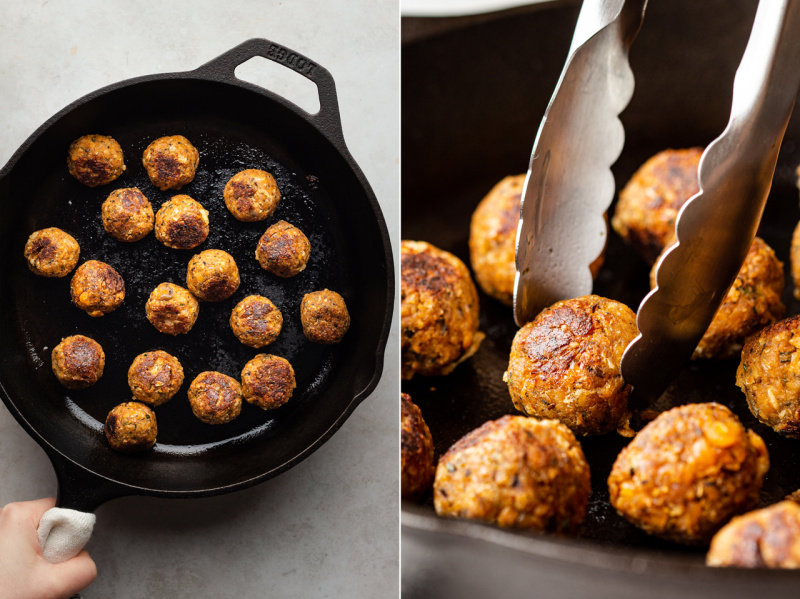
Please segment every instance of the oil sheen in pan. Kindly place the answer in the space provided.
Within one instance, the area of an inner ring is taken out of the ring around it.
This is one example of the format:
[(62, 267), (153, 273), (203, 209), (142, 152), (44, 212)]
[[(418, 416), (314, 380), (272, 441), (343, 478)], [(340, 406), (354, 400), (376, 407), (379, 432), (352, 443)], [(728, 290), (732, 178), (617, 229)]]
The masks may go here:
[[(231, 135), (224, 138), (195, 127), (191, 130), (172, 127), (117, 136), (125, 154), (126, 170), (118, 180), (100, 188), (85, 188), (63, 171), (70, 197), (59, 198), (46, 215), (36, 214), (36, 228), (59, 226), (74, 236), (81, 245), (81, 262), (92, 258), (110, 263), (126, 282), (126, 299), (120, 308), (105, 317), (91, 318), (70, 303), (69, 276), (62, 279), (47, 279), (28, 273), (20, 281), (27, 289), (20, 295), (31, 303), (19, 323), (31, 364), (50, 401), (58, 401), (80, 422), (100, 436), (106, 414), (116, 405), (132, 398), (127, 383), (127, 369), (137, 354), (159, 348), (176, 356), (183, 365), (186, 380), (171, 401), (155, 408), (160, 433), (154, 452), (192, 454), (223, 444), (242, 442), (277, 428), (278, 419), (300, 417), (320, 399), (329, 373), (334, 368), (336, 347), (320, 346), (305, 340), (298, 310), (304, 294), (324, 287), (344, 292), (349, 284), (334, 252), (335, 234), (329, 230), (329, 190), (310, 173), (295, 172), (265, 151)], [(230, 424), (213, 426), (201, 422), (192, 415), (186, 393), (191, 380), (204, 370), (216, 370), (238, 379), (246, 362), (258, 353), (271, 353), (288, 359), (296, 370), (297, 386), (289, 403), (268, 413), (245, 402), (240, 416)], [(173, 195), (188, 194), (209, 210), (210, 232), (208, 239), (194, 250), (174, 250), (161, 245), (151, 232), (143, 241), (128, 244), (116, 241), (102, 229), (100, 205), (113, 189), (138, 186), (156, 210)], [(234, 256), (240, 272), (241, 286), (230, 299), (217, 303), (201, 302), (198, 321), (190, 333), (174, 337), (160, 333), (146, 320), (144, 305), (151, 290), (164, 280), (185, 286), (186, 267), (191, 256), (210, 248), (225, 250)], [(196, 179), (180, 190), (161, 191), (150, 183), (140, 159), (146, 145), (161, 134), (185, 134), (201, 153)], [(107, 355), (105, 373), (98, 383), (86, 390), (68, 391), (59, 385), (50, 369), (51, 349), (64, 337), (78, 333), (87, 335), (99, 341)], [(276, 212), (264, 221), (249, 224), (237, 221), (225, 207), (222, 191), (229, 178), (245, 168), (262, 168), (274, 175), (282, 195)], [(279, 220), (287, 220), (305, 232), (313, 248), (307, 268), (296, 276), (285, 280), (262, 270), (254, 256), (256, 243), (268, 226)], [(244, 346), (234, 336), (227, 321), (234, 304), (252, 293), (267, 296), (279, 307), (284, 317), (282, 332), (275, 343), (258, 350)]]

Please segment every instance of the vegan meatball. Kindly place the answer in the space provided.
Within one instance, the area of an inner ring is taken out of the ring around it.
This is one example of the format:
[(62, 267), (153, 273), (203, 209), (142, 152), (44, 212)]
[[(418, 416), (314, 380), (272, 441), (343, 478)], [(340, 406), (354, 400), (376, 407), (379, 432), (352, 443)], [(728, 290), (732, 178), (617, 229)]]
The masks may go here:
[(790, 258), (791, 272), (794, 285), (793, 294), (796, 299), (800, 300), (800, 223), (799, 221), (794, 230), (791, 242), (790, 253)]
[(269, 217), (277, 208), (281, 195), (274, 177), (268, 172), (258, 169), (246, 169), (233, 176), (224, 187), (223, 195), (226, 206), (236, 219), (246, 222), (260, 221)]
[(680, 209), (687, 200), (699, 192), (698, 165), (703, 152), (702, 147), (676, 150), (670, 149), (662, 151), (649, 159), (639, 168), (620, 193), (615, 213), (611, 222), (613, 228), (624, 240), (638, 251), (649, 263), (653, 264), (665, 246), (671, 242), (675, 234), (675, 220)]
[(52, 227), (36, 231), (29, 236), (24, 249), (24, 254), (30, 270), (37, 275), (49, 277), (63, 277), (70, 273), (76, 266), (80, 255), (80, 247), (77, 241), (70, 235), (57, 227)]
[(172, 283), (165, 282), (158, 285), (151, 293), (146, 303), (146, 317), (156, 329), (165, 334), (175, 335), (188, 333), (196, 322), (199, 312), (199, 304), (196, 298), (186, 289)]
[(115, 310), (125, 299), (125, 285), (123, 279), (114, 268), (103, 262), (95, 260), (89, 260), (78, 267), (71, 280), (70, 289), (73, 303), (92, 317), (100, 317)]
[(69, 148), (67, 162), (69, 173), (80, 182), (89, 187), (94, 187), (106, 184), (118, 178), (126, 168), (124, 163), (122, 150), (118, 142), (112, 137), (100, 135), (85, 135), (72, 142)]
[(177, 358), (164, 351), (157, 350), (140, 354), (135, 358), (128, 371), (128, 384), (136, 400), (155, 406), (161, 405), (173, 397), (179, 391), (184, 379), (183, 369)]
[(473, 519), (502, 526), (565, 533), (576, 533), (586, 513), (590, 492), (590, 472), (582, 450), (569, 428), (550, 419), (541, 421), (521, 416), (505, 416), (497, 420), (488, 422), (459, 440), (440, 458), (436, 471), (434, 486), (434, 504), (437, 515)]
[[(773, 250), (761, 239), (756, 237), (752, 243), (741, 269), (709, 326), (692, 355), (692, 359), (706, 359), (710, 358), (723, 359), (739, 355), (746, 338), (766, 326), (772, 324), (782, 317), (785, 311), (781, 298), (785, 283), (782, 263), (776, 256)], [(653, 277), (655, 267), (651, 273), (651, 288), (655, 284)]]
[(305, 269), (310, 256), (310, 242), (301, 230), (285, 221), (279, 221), (268, 228), (259, 241), (255, 251), (255, 255), (262, 268), (278, 276), (286, 278), (294, 276)]
[(125, 453), (141, 452), (151, 448), (155, 445), (158, 431), (155, 413), (147, 405), (134, 401), (119, 404), (109, 413), (105, 422), (105, 435), (113, 449)]
[(744, 393), (750, 410), (757, 419), (777, 432), (792, 438), (800, 438), (800, 350), (800, 316), (794, 316), (778, 322), (762, 330), (748, 339), (743, 349), (741, 359), (736, 375), (736, 383)]
[(175, 189), (176, 190), (193, 181), (199, 162), (199, 153), (186, 137), (179, 135), (162, 137), (150, 143), (144, 151), (142, 162), (152, 183), (161, 190)]
[[(470, 258), (476, 281), (485, 293), (508, 305), (512, 305), (516, 270), (515, 259), (515, 248), (517, 228), (519, 223), (521, 198), (526, 175), (507, 176), (497, 184), (492, 189), (482, 200), (472, 215), (469, 240)], [(590, 265), (591, 275), (596, 276), (603, 264), (604, 254), (602, 254)]]
[(477, 330), (479, 325), (479, 307), (477, 291), (466, 266), (457, 257), (426, 242), (401, 241), (401, 315), (402, 333), (401, 342), (402, 378), (410, 379), (416, 374), (431, 376), (448, 374), (460, 363), (476, 352), (484, 335)]
[(187, 287), (200, 300), (211, 302), (223, 301), (228, 298), (238, 289), (240, 281), (238, 268), (233, 257), (225, 251), (214, 249), (210, 249), (193, 256), (188, 265), (187, 272)]
[(208, 213), (199, 202), (187, 195), (176, 195), (162, 205), (155, 217), (155, 234), (158, 241), (170, 248), (177, 249), (192, 249), (205, 241), (209, 233), (209, 222)]
[(751, 568), (800, 568), (800, 506), (793, 501), (787, 500), (763, 509), (757, 510), (734, 518), (713, 537), (706, 559), (706, 564), (710, 566), (729, 566)]
[(154, 214), (151, 204), (137, 187), (115, 190), (107, 197), (102, 206), (102, 218), (104, 229), (113, 237), (119, 241), (126, 242), (133, 242), (141, 240), (153, 230), (154, 224)]
[(283, 318), (281, 312), (268, 298), (257, 295), (252, 295), (245, 298), (236, 305), (231, 314), (229, 322), (235, 336), (245, 345), (255, 348), (261, 348), (274, 342), (280, 334), (283, 322)]
[(75, 335), (63, 339), (52, 351), (52, 370), (61, 384), (70, 389), (82, 389), (94, 385), (102, 376), (105, 364), (105, 354), (100, 344), (91, 338), (81, 335)]
[(301, 301), (300, 312), (304, 335), (312, 342), (323, 344), (335, 344), (340, 342), (350, 327), (350, 316), (344, 299), (336, 292), (325, 289), (320, 291), (316, 291), (305, 295)]
[(241, 375), (243, 397), (247, 402), (266, 410), (277, 408), (288, 402), (296, 386), (295, 373), (290, 363), (282, 357), (265, 354), (259, 354), (246, 363)]
[(221, 373), (213, 371), (207, 371), (199, 374), (191, 383), (188, 392), (191, 408), (195, 416), (206, 424), (222, 424), (232, 421), (240, 414), (242, 406), (242, 390), (240, 384), (234, 379)]
[(401, 393), (401, 493), (404, 498), (415, 499), (419, 498), (430, 489), (435, 473), (433, 440), (429, 429), (423, 418), (420, 410), (408, 394)]
[(619, 373), (622, 354), (628, 345), (638, 334), (634, 312), (622, 303), (593, 295), (558, 302), (546, 309), (517, 332), (512, 345), (508, 369), (504, 376), (515, 408), (537, 418), (558, 420), (580, 435), (604, 434), (616, 429), (627, 436), (629, 419), (628, 398), (631, 389)]
[(611, 503), (619, 514), (646, 532), (673, 541), (686, 544), (707, 544), (715, 532), (733, 516), (756, 506), (764, 475), (769, 467), (769, 458), (763, 441), (756, 433), (745, 429), (737, 417), (726, 407), (716, 403), (682, 405), (663, 413), (646, 425), (617, 457), (608, 480)]

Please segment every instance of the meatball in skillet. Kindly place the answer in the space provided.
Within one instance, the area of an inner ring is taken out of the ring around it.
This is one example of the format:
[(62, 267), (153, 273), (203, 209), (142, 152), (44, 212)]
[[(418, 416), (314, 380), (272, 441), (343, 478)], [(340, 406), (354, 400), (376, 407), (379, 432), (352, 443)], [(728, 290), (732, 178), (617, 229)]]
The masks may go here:
[(647, 424), (619, 454), (608, 479), (610, 501), (619, 514), (646, 532), (675, 542), (692, 545), (708, 543), (715, 532), (733, 516), (753, 508), (757, 503), (763, 478), (769, 467), (769, 459), (764, 441), (755, 433), (745, 429), (737, 417), (726, 407), (715, 403), (682, 405), (663, 413)]
[(234, 307), (229, 320), (231, 328), (235, 336), (245, 345), (255, 348), (261, 348), (274, 342), (280, 334), (283, 323), (283, 318), (279, 309), (266, 297), (256, 295), (252, 295), (245, 298)]
[(94, 187), (107, 184), (116, 179), (124, 172), (125, 168), (122, 149), (117, 141), (112, 137), (100, 135), (85, 135), (72, 142), (69, 148), (67, 162), (69, 173), (80, 182), (89, 187)]
[(172, 283), (165, 282), (158, 285), (151, 293), (145, 305), (147, 318), (156, 329), (165, 334), (175, 335), (188, 333), (194, 325), (199, 315), (199, 304), (196, 298), (186, 289)]
[(289, 401), (296, 386), (294, 370), (289, 362), (282, 357), (265, 354), (259, 354), (245, 364), (241, 374), (242, 394), (246, 401), (265, 410), (277, 408)]
[(36, 231), (29, 236), (24, 249), (24, 253), (29, 269), (37, 275), (49, 277), (64, 277), (74, 269), (79, 259), (80, 247), (77, 241), (70, 235), (57, 227), (52, 227)]
[(100, 344), (91, 338), (81, 335), (75, 335), (63, 339), (53, 350), (51, 358), (53, 371), (60, 383), (70, 389), (82, 389), (94, 385), (102, 376), (105, 364), (105, 354)]
[(422, 497), (431, 487), (435, 472), (434, 455), (434, 445), (430, 431), (422, 416), (421, 411), (408, 394), (401, 393), (401, 493), (404, 498), (415, 499)]
[(258, 169), (246, 169), (233, 176), (224, 187), (223, 195), (226, 206), (236, 219), (245, 222), (261, 221), (269, 217), (277, 208), (281, 195), (274, 177), (268, 172)]
[(305, 336), (312, 342), (322, 344), (335, 344), (340, 342), (350, 327), (350, 316), (344, 300), (338, 293), (326, 289), (306, 294), (301, 302), (300, 310), (301, 321)]
[(207, 371), (199, 374), (191, 383), (188, 391), (188, 395), (192, 411), (197, 418), (207, 424), (222, 424), (230, 422), (240, 414), (242, 406), (242, 390), (238, 381), (224, 374), (213, 371)]
[(305, 269), (310, 256), (310, 242), (301, 230), (285, 221), (279, 221), (268, 228), (259, 241), (255, 251), (255, 256), (262, 268), (280, 277), (293, 277)]
[(154, 214), (151, 204), (137, 187), (115, 190), (107, 197), (102, 206), (102, 220), (104, 228), (110, 235), (119, 241), (126, 242), (133, 242), (141, 240), (153, 230), (154, 224)]
[(526, 414), (542, 419), (557, 419), (579, 435), (603, 434), (616, 430), (625, 435), (629, 434), (628, 423), (629, 418), (628, 399), (631, 389), (620, 374), (621, 357), (626, 347), (638, 334), (634, 313), (623, 303), (593, 295), (558, 302), (546, 309), (517, 332), (512, 345), (508, 369), (504, 376), (515, 407)]
[(89, 260), (78, 267), (71, 280), (70, 289), (73, 303), (92, 317), (99, 317), (111, 312), (121, 305), (125, 297), (125, 286), (124, 281), (114, 268), (104, 262)]
[(105, 422), (105, 435), (111, 447), (117, 451), (125, 453), (133, 453), (148, 450), (155, 445), (158, 431), (155, 413), (143, 403), (132, 401), (118, 405), (109, 413)]
[(793, 294), (796, 299), (800, 300), (800, 223), (799, 221), (794, 230), (791, 242), (790, 253), (790, 259), (791, 273), (794, 285)]
[(155, 235), (159, 242), (173, 249), (192, 249), (205, 241), (209, 233), (209, 222), (208, 213), (199, 202), (187, 195), (176, 195), (162, 205), (155, 217)]
[(152, 183), (161, 190), (175, 189), (176, 190), (193, 181), (199, 162), (199, 153), (187, 138), (181, 135), (162, 137), (151, 142), (144, 151), (142, 162)]
[(199, 300), (210, 302), (222, 301), (228, 298), (238, 289), (240, 281), (238, 268), (233, 257), (225, 251), (214, 249), (210, 249), (193, 256), (188, 265), (187, 272), (187, 287)]
[(164, 351), (159, 350), (143, 353), (137, 356), (129, 368), (127, 377), (129, 386), (136, 400), (155, 406), (161, 405), (172, 398), (179, 391), (184, 379), (183, 369), (177, 358)]
[(439, 459), (434, 480), (434, 505), (438, 516), (466, 518), (507, 527), (575, 534), (586, 513), (590, 492), (590, 472), (582, 450), (571, 431), (560, 423), (550, 420), (537, 420), (521, 416), (505, 416), (497, 420), (488, 422), (459, 440)]

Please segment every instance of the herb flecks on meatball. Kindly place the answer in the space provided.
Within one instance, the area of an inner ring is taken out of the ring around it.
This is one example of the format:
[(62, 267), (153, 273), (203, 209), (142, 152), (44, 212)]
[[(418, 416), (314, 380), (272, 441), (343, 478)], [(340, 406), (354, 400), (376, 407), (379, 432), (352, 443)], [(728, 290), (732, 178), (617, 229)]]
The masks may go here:
[(290, 363), (282, 357), (265, 354), (259, 354), (245, 364), (241, 374), (242, 388), (242, 393), (246, 401), (265, 410), (276, 409), (289, 401), (296, 386), (295, 373)]
[(136, 400), (155, 406), (160, 405), (171, 399), (179, 390), (184, 380), (184, 372), (179, 360), (167, 352), (158, 350), (140, 354), (135, 358), (128, 371), (128, 384)]
[(279, 221), (269, 227), (260, 239), (255, 251), (256, 258), (262, 268), (278, 276), (285, 278), (295, 276), (305, 269), (310, 256), (311, 247), (308, 238), (299, 228), (285, 221)]
[(71, 280), (70, 289), (73, 303), (92, 317), (99, 317), (111, 312), (120, 306), (125, 299), (125, 285), (123, 279), (114, 268), (107, 264), (96, 260), (89, 260), (78, 267)]
[(24, 249), (24, 253), (29, 269), (37, 275), (49, 277), (63, 277), (70, 273), (78, 263), (80, 252), (80, 247), (78, 243), (71, 235), (56, 227), (52, 227), (36, 231), (29, 236)]
[(301, 321), (305, 337), (314, 343), (325, 344), (335, 344), (340, 342), (349, 329), (351, 320), (346, 304), (341, 295), (333, 291), (326, 289), (306, 294), (301, 302)]
[(199, 153), (187, 138), (181, 135), (162, 137), (151, 142), (144, 151), (142, 162), (152, 183), (161, 190), (178, 189), (189, 183), (194, 179), (199, 162)]
[(278, 337), (281, 331), (283, 323), (283, 317), (280, 310), (267, 297), (252, 295), (245, 298), (234, 307), (229, 320), (231, 328), (236, 337), (245, 345), (255, 348), (262, 348), (274, 342)]
[(159, 242), (173, 249), (191, 249), (198, 246), (207, 239), (209, 232), (209, 224), (208, 211), (198, 202), (187, 195), (176, 195), (162, 205), (155, 217), (155, 235)]
[(175, 335), (188, 333), (194, 325), (199, 315), (199, 304), (196, 298), (186, 289), (172, 283), (165, 282), (158, 285), (151, 293), (146, 303), (146, 317), (156, 329), (165, 334)]
[(126, 242), (133, 242), (141, 240), (153, 230), (154, 224), (154, 213), (150, 202), (137, 187), (114, 190), (107, 198), (102, 205), (102, 220), (104, 228), (110, 235), (119, 241)]
[(413, 499), (418, 499), (431, 489), (435, 471), (434, 456), (434, 445), (430, 431), (422, 416), (421, 411), (408, 394), (401, 393), (401, 493), (404, 498)]
[(207, 371), (199, 374), (191, 383), (188, 391), (188, 395), (192, 411), (196, 417), (206, 424), (222, 424), (230, 422), (240, 414), (242, 406), (242, 389), (238, 381), (224, 374), (213, 371)]
[(258, 169), (246, 169), (233, 176), (227, 183), (223, 191), (223, 195), (226, 206), (236, 219), (245, 222), (254, 222), (263, 220), (272, 215), (278, 205), (281, 195), (274, 177), (268, 172)]
[(187, 287), (199, 300), (210, 302), (218, 302), (227, 299), (238, 289), (240, 282), (239, 272), (234, 258), (226, 252), (218, 249), (210, 249), (193, 256), (188, 265), (187, 272)]
[(75, 335), (63, 339), (53, 350), (51, 358), (53, 371), (60, 383), (70, 389), (82, 389), (94, 385), (102, 376), (105, 364), (105, 354), (100, 344), (91, 338), (81, 335)]
[(120, 404), (110, 411), (105, 422), (105, 435), (112, 448), (123, 453), (134, 453), (148, 450), (155, 445), (158, 431), (155, 413), (149, 407), (142, 403), (133, 401)]
[(68, 152), (67, 164), (69, 173), (80, 182), (89, 187), (94, 187), (107, 184), (116, 179), (124, 172), (125, 168), (122, 149), (117, 141), (112, 137), (100, 135), (85, 135), (72, 142)]

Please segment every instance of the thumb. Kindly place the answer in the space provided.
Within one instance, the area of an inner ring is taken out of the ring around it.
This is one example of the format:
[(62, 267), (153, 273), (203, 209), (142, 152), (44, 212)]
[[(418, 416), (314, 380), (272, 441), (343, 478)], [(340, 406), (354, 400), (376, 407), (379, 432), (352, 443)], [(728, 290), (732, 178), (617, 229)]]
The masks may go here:
[(96, 579), (97, 575), (97, 569), (94, 562), (86, 550), (82, 550), (77, 556), (65, 562), (58, 564), (48, 564), (48, 577), (54, 582), (58, 589), (65, 597), (73, 595), (84, 589)]

